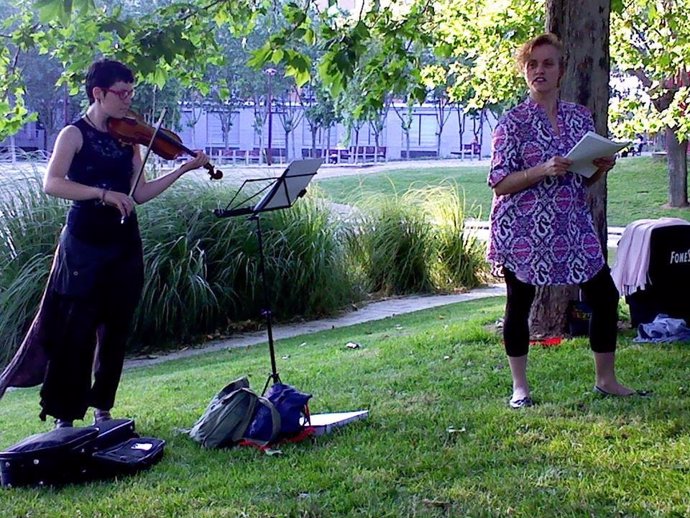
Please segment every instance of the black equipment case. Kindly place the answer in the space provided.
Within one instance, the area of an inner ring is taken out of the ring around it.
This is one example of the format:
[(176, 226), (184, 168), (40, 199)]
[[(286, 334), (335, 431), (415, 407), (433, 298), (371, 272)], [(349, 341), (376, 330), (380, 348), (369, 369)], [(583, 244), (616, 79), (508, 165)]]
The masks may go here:
[(123, 442), (134, 437), (139, 437), (135, 430), (135, 422), (131, 419), (109, 419), (93, 425), (99, 432), (97, 437), (94, 442), (94, 450), (102, 450)]
[(690, 225), (672, 225), (653, 229), (650, 236), (650, 254), (647, 274), (649, 283), (646, 289), (638, 291), (625, 297), (630, 309), (631, 324), (634, 328), (641, 323), (651, 322), (658, 314), (663, 313), (675, 318), (681, 318), (690, 324)]
[(132, 474), (148, 468), (159, 461), (163, 457), (165, 441), (161, 439), (146, 437), (135, 437), (93, 453), (90, 464), (93, 476), (100, 477), (109, 477)]
[(50, 485), (59, 485), (75, 481), (83, 478), (87, 463), (93, 451), (93, 444), (98, 434), (98, 430), (94, 427), (82, 427), (78, 428), (66, 427), (30, 436), (0, 453), (0, 477), (2, 486)]
[(162, 458), (165, 441), (153, 438), (140, 438), (135, 431), (134, 421), (130, 419), (110, 419), (93, 426), (59, 428), (48, 432), (30, 436), (0, 453), (0, 485), (13, 487), (22, 486), (59, 485), (131, 474), (151, 466)]

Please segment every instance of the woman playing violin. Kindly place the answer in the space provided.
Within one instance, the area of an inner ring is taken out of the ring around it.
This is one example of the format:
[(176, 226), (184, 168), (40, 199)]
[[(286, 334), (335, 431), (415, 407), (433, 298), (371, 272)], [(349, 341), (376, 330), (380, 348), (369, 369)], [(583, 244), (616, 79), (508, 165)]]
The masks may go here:
[[(57, 138), (44, 180), (44, 191), (49, 195), (73, 201), (61, 235), (45, 293), (38, 315), (16, 357), (0, 378), (0, 396), (6, 387), (43, 383), (40, 393), (43, 419), (48, 415), (54, 417), (58, 427), (71, 426), (74, 420), (83, 419), (89, 407), (93, 407), (96, 422), (110, 418), (122, 370), (127, 335), (143, 286), (143, 256), (135, 206), (157, 197), (186, 172), (205, 166), (210, 159), (202, 152), (169, 173), (150, 181), (142, 174), (137, 177), (143, 163), (138, 146), (124, 143), (108, 134), (108, 118), (122, 118), (129, 112), (134, 94), (134, 77), (131, 70), (118, 61), (102, 59), (93, 63), (88, 71), (85, 84), (90, 104), (84, 116), (61, 131)], [(32, 362), (30, 358), (48, 360)]]

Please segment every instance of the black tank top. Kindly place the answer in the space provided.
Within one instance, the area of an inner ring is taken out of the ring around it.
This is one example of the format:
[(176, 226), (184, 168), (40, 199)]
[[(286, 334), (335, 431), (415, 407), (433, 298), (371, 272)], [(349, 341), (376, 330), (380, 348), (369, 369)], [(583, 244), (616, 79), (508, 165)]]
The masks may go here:
[[(71, 180), (82, 184), (124, 193), (128, 193), (133, 172), (133, 149), (131, 145), (122, 144), (107, 133), (96, 130), (82, 118), (72, 124), (82, 132), (83, 144), (79, 152), (75, 154), (67, 176)], [(127, 241), (138, 236), (137, 220), (135, 211), (122, 224), (120, 212), (114, 207), (102, 205), (98, 199), (74, 201), (67, 215), (67, 228), (76, 237), (90, 243), (114, 243)]]

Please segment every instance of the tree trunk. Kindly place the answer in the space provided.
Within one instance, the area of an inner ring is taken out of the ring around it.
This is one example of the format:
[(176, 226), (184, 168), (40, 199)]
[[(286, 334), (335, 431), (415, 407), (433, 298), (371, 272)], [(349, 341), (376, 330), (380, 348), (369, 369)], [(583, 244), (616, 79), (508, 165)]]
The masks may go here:
[(311, 152), (310, 157), (312, 158), (316, 157), (316, 134), (319, 128), (315, 125), (312, 126), (310, 126), (311, 134)]
[[(564, 44), (566, 68), (561, 84), (561, 98), (587, 106), (593, 114), (597, 133), (607, 136), (609, 68), (609, 48), (610, 0), (583, 0), (579, 2), (570, 2), (566, 0), (547, 0), (547, 30), (556, 34)], [(578, 299), (578, 289), (574, 287), (547, 287), (538, 289), (530, 318), (530, 328), (533, 335), (538, 336), (563, 335), (567, 328), (566, 311), (569, 300)], [(591, 187), (588, 198), (594, 221), (605, 255), (607, 255), (606, 192), (606, 182), (604, 178)]]
[(687, 184), (687, 162), (686, 157), (688, 146), (687, 140), (679, 141), (675, 132), (671, 128), (667, 127), (665, 131), (668, 165), (669, 187), (669, 195), (668, 199), (670, 207), (688, 207)]
[(460, 157), (463, 158), (463, 135), (465, 128), (465, 115), (458, 105), (456, 111), (458, 119), (458, 125), (459, 147)]

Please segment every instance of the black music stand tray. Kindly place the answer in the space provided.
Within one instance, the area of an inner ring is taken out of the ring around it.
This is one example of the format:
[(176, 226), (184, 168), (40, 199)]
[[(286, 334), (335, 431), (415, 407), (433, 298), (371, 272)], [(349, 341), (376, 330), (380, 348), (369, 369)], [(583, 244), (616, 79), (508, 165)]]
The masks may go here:
[[(257, 178), (244, 181), (235, 195), (225, 209), (215, 209), (214, 214), (218, 217), (232, 217), (244, 215), (249, 215), (248, 219), (256, 222), (256, 233), (259, 247), (259, 271), (262, 278), (264, 306), (261, 313), (266, 319), (267, 331), (271, 365), (271, 371), (262, 392), (264, 394), (270, 381), (277, 383), (281, 381), (276, 368), (275, 352), (272, 329), (272, 315), (270, 304), (269, 290), (266, 276), (262, 234), (260, 222), (260, 214), (269, 211), (290, 208), (297, 199), (303, 196), (309, 183), (323, 162), (321, 158), (314, 159), (296, 160), (289, 164), (280, 177), (274, 178)], [(263, 189), (236, 202), (238, 197), (246, 185), (255, 182), (269, 182)], [(263, 194), (262, 198), (253, 206), (245, 206), (247, 202)]]

